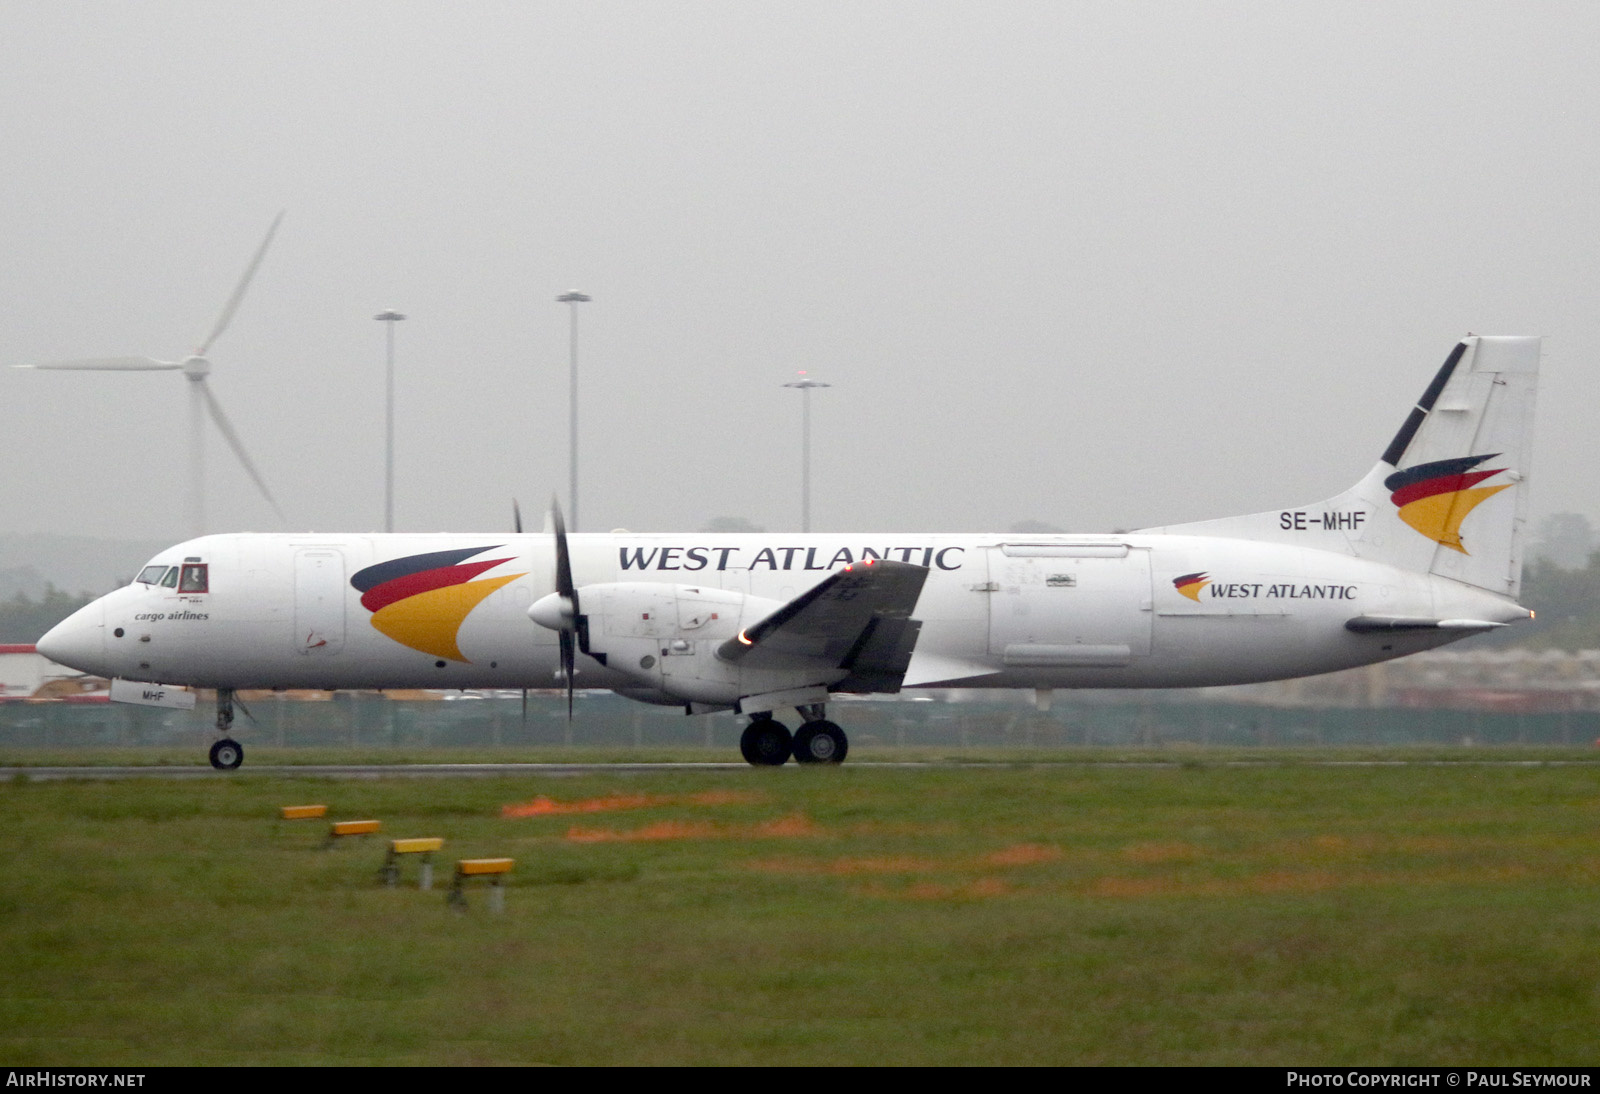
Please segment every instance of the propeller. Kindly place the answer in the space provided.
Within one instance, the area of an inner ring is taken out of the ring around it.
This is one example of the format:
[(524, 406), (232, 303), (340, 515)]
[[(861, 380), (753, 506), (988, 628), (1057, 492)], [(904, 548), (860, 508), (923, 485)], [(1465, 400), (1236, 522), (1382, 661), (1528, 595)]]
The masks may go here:
[(197, 535), (204, 531), (203, 451), (200, 434), (203, 419), (208, 416), (255, 485), (282, 523), (287, 523), (283, 512), (245, 451), (242, 443), (209, 387), (207, 380), (212, 366), (206, 355), (216, 341), (230, 325), (284, 217), (280, 210), (209, 332), (189, 357), (171, 361), (142, 356), (118, 356), (49, 361), (15, 366), (21, 368), (45, 370), (135, 372), (150, 371), (182, 371), (190, 383), (191, 423), (190, 452), (191, 464), (191, 517)]
[(572, 719), (575, 685), (576, 629), (578, 625), (580, 608), (578, 592), (573, 581), (565, 527), (558, 501), (552, 498), (552, 519), (556, 561), (556, 592), (562, 599), (561, 609), (565, 624), (558, 632), (562, 670), (566, 680), (569, 723)]
[[(528, 615), (539, 625), (558, 632), (561, 670), (566, 680), (569, 722), (572, 718), (575, 688), (576, 656), (578, 650), (589, 653), (588, 620), (582, 615), (578, 590), (573, 579), (569, 547), (565, 525), (558, 503), (552, 498), (549, 523), (555, 546), (555, 590), (537, 601), (529, 608)], [(603, 655), (595, 655), (604, 663)]]

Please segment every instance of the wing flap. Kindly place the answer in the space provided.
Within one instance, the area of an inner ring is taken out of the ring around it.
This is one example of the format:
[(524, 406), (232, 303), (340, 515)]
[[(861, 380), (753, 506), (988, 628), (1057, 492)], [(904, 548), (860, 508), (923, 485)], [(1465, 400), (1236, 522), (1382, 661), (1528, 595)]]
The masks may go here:
[(720, 646), (718, 657), (751, 668), (790, 668), (802, 665), (850, 669), (865, 684), (872, 680), (887, 684), (885, 676), (894, 677), (895, 687), (907, 664), (921, 623), (910, 619), (929, 570), (925, 567), (888, 560), (871, 560), (844, 568)]

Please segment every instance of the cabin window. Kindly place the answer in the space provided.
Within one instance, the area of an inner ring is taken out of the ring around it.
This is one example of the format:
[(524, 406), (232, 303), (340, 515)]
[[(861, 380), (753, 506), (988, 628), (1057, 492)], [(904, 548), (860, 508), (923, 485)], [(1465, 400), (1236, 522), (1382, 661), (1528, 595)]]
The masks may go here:
[(153, 565), (143, 568), (136, 579), (136, 583), (151, 585), (158, 583), (169, 567), (163, 565)]
[(178, 567), (173, 566), (167, 569), (166, 573), (161, 580), (161, 586), (167, 588), (175, 588), (177, 584), (179, 571)]
[(185, 564), (182, 568), (182, 574), (178, 589), (179, 593), (208, 593), (208, 565), (203, 563), (196, 564)]

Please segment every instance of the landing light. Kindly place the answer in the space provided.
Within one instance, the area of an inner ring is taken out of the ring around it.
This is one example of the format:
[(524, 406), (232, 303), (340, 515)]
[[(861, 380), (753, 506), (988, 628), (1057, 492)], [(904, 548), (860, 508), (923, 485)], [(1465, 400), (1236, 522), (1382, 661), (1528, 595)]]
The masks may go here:
[(747, 646), (753, 646), (753, 641), (748, 638), (743, 630), (741, 630), (737, 637), (741, 643)]

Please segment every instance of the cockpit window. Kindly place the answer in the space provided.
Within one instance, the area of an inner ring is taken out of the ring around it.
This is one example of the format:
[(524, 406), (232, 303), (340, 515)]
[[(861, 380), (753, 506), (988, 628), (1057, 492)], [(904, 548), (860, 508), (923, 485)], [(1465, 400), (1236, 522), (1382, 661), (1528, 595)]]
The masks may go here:
[(176, 587), (179, 572), (178, 567), (170, 567), (162, 579), (160, 583), (162, 587), (171, 588)]
[(146, 567), (141, 571), (136, 579), (136, 583), (142, 583), (147, 585), (156, 584), (169, 569), (164, 565), (152, 565)]
[(200, 563), (198, 564), (185, 564), (182, 568), (182, 574), (178, 589), (179, 593), (208, 593), (208, 564)]

